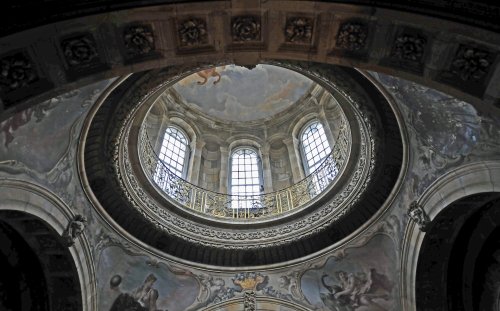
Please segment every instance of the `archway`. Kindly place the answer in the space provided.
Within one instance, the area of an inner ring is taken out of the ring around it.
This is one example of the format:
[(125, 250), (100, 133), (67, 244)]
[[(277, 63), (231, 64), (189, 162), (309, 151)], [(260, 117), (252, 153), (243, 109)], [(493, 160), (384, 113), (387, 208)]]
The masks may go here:
[(432, 310), (436, 308), (440, 310), (466, 311), (479, 310), (498, 310), (497, 300), (500, 288), (498, 282), (492, 282), (495, 277), (492, 273), (498, 274), (500, 247), (499, 249), (500, 226), (500, 192), (488, 192), (469, 196), (460, 199), (452, 203), (438, 214), (431, 223), (423, 241), (418, 260), (415, 286), (416, 290), (416, 310)]
[(40, 219), (24, 212), (0, 210), (0, 262), (3, 271), (0, 275), (0, 293), (4, 294), (0, 299), (0, 309), (25, 311), (32, 310), (40, 311), (49, 310), (82, 310), (82, 295), (77, 270), (70, 252), (63, 244), (63, 240), (50, 226)]

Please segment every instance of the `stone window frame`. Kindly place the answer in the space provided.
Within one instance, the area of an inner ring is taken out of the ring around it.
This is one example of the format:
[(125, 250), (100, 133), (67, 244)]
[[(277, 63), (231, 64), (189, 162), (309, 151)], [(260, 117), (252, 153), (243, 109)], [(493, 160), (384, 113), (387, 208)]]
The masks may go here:
[[(180, 178), (187, 180), (188, 176), (188, 172), (190, 167), (190, 161), (192, 153), (191, 146), (192, 141), (186, 131), (180, 126), (174, 123), (169, 123), (163, 130), (163, 135), (161, 141), (160, 151), (158, 152), (158, 156), (162, 162), (161, 155), (161, 150), (163, 147), (168, 148), (167, 146), (164, 146), (165, 139), (165, 135), (167, 135), (167, 130), (170, 128), (176, 129), (178, 131), (183, 135), (186, 141), (186, 148), (185, 152), (182, 166), (182, 170)], [(168, 166), (170, 165), (163, 162)], [(174, 174), (176, 173), (171, 170)]]
[(317, 118), (313, 118), (306, 122), (301, 128), (298, 135), (298, 139), (299, 141), (298, 146), (300, 154), (300, 161), (306, 177), (313, 172), (317, 167), (312, 171), (311, 170), (307, 158), (304, 148), (305, 148), (304, 143), (303, 137), (306, 130), (311, 126), (316, 123), (320, 124), (323, 130), (324, 138), (324, 142), (327, 143), (330, 150), (323, 158), (314, 164), (320, 166), (323, 160), (330, 154), (333, 147), (330, 143), (328, 137), (327, 129), (323, 123)]

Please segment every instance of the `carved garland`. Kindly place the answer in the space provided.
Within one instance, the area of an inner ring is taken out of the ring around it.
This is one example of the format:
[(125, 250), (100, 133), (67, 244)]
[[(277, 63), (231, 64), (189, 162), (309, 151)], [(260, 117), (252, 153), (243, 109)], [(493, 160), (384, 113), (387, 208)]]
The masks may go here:
[[(330, 202), (306, 217), (295, 222), (280, 226), (249, 232), (236, 232), (205, 226), (180, 218), (157, 205), (144, 191), (132, 172), (126, 140), (128, 136), (128, 129), (126, 125), (130, 123), (139, 107), (138, 103), (160, 89), (181, 77), (180, 73), (177, 68), (169, 68), (170, 72), (165, 75), (171, 77), (161, 84), (147, 89), (147, 82), (142, 90), (149, 89), (147, 93), (137, 92), (128, 98), (129, 105), (122, 105), (116, 115), (118, 124), (123, 124), (113, 134), (113, 139), (110, 150), (110, 155), (113, 163), (110, 168), (116, 177), (115, 182), (128, 202), (155, 226), (173, 235), (196, 244), (227, 249), (250, 249), (285, 244), (320, 232), (347, 213), (359, 199), (371, 179), (375, 165), (374, 153), (376, 141), (376, 134), (371, 122), (373, 115), (363, 103), (366, 99), (350, 84), (347, 76), (341, 77), (321, 67), (306, 73), (322, 81), (329, 80), (327, 84), (351, 102), (361, 116), (358, 120), (360, 125), (364, 125), (369, 137), (365, 137), (365, 131), (361, 130), (362, 139), (361, 154), (356, 168), (349, 181), (338, 195), (333, 198)], [(272, 62), (273, 64), (285, 67), (299, 72), (305, 70), (300, 64)], [(342, 89), (349, 89), (349, 94)], [(254, 241), (259, 240), (258, 246)]]

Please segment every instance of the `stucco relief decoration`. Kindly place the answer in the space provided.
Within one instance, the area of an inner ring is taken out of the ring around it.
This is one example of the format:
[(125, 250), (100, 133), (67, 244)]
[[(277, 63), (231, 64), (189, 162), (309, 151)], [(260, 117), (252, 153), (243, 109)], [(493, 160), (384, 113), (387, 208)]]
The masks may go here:
[(17, 89), (28, 85), (36, 81), (38, 77), (31, 60), (27, 56), (22, 53), (18, 53), (13, 55), (5, 57), (0, 60), (0, 86), (2, 91), (5, 92), (12, 91)]
[(460, 46), (453, 60), (450, 68), (452, 73), (457, 76), (464, 81), (476, 81), (480, 80), (487, 74), (492, 63), (492, 57), (490, 53), (486, 51), (468, 46), (460, 45)]
[(149, 26), (145, 25), (134, 25), (136, 26), (131, 26), (125, 29), (123, 34), (123, 38), (127, 52), (131, 56), (140, 56), (149, 53), (154, 50), (155, 46), (154, 39), (154, 35), (152, 30)]
[(261, 37), (261, 24), (260, 17), (254, 16), (239, 16), (241, 17), (236, 17), (232, 19), (231, 27), (232, 31), (232, 37), (234, 42), (260, 41)]
[(415, 62), (420, 62), (422, 59), (427, 41), (423, 36), (417, 35), (412, 35), (404, 33), (396, 37), (393, 48), (392, 53), (392, 57), (402, 60), (405, 60)]
[(429, 217), (423, 208), (417, 201), (413, 201), (410, 205), (408, 212), (408, 216), (419, 226), (419, 228), (422, 232), (426, 232), (430, 223), (430, 219)]
[(73, 246), (76, 240), (83, 232), (86, 226), (87, 222), (87, 218), (84, 216), (80, 215), (76, 215), (68, 224), (65, 230), (62, 235), (63, 241), (64, 239), (64, 244), (68, 247)]
[(200, 18), (190, 18), (178, 23), (178, 27), (179, 45), (182, 47), (192, 47), (204, 45), (208, 44), (208, 39), (207, 26), (206, 21)]
[(337, 36), (336, 45), (337, 48), (345, 49), (351, 51), (357, 51), (362, 49), (365, 47), (368, 34), (368, 29), (366, 25), (362, 23), (358, 22), (346, 22), (341, 25)]
[(311, 18), (303, 17), (293, 17), (287, 19), (285, 31), (285, 38), (286, 42), (293, 43), (310, 43), (312, 38), (313, 30), (313, 21)]
[(94, 62), (98, 60), (98, 55), (95, 41), (91, 35), (88, 34), (80, 36), (66, 39), (61, 42), (62, 51), (67, 62), (69, 66), (84, 66)]

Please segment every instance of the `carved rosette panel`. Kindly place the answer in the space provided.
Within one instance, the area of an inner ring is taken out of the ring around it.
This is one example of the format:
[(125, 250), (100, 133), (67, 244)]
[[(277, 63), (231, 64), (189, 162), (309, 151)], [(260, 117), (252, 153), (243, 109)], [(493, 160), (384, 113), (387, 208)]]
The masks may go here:
[(239, 16), (237, 17), (233, 17), (231, 21), (231, 33), (233, 42), (239, 43), (253, 41), (261, 41), (261, 16)]
[(18, 53), (4, 57), (0, 59), (0, 93), (7, 93), (29, 85), (38, 80), (38, 76), (31, 59), (24, 53)]
[(177, 28), (178, 44), (180, 48), (194, 48), (207, 45), (208, 43), (208, 38), (207, 23), (205, 19), (194, 17), (190, 17), (177, 22)]
[(72, 37), (62, 40), (60, 45), (65, 59), (68, 66), (73, 67), (86, 67), (99, 62), (99, 55), (98, 55), (96, 42), (91, 34), (85, 34), (81, 35)]
[(367, 42), (368, 34), (368, 29), (367, 25), (361, 22), (354, 22), (350, 21), (344, 23), (340, 25), (339, 30), (337, 35), (336, 46), (338, 48), (353, 52), (359, 51), (365, 48)]
[(123, 33), (123, 40), (127, 56), (131, 58), (140, 57), (149, 54), (154, 51), (155, 47), (155, 43), (154, 34), (152, 28), (148, 25), (135, 25), (126, 27), (124, 30)]
[(285, 41), (288, 43), (293, 43), (310, 44), (312, 41), (314, 20), (312, 18), (304, 17), (289, 17), (286, 22), (285, 33)]
[(418, 63), (422, 62), (426, 45), (427, 44), (427, 40), (424, 36), (416, 34), (415, 35), (411, 34), (403, 33), (396, 37), (392, 48), (391, 57), (398, 60), (404, 61), (408, 61)]
[(490, 52), (470, 46), (460, 45), (452, 61), (450, 68), (451, 73), (463, 81), (473, 81), (477, 82), (483, 80), (488, 73), (493, 61), (492, 62), (493, 57)]

